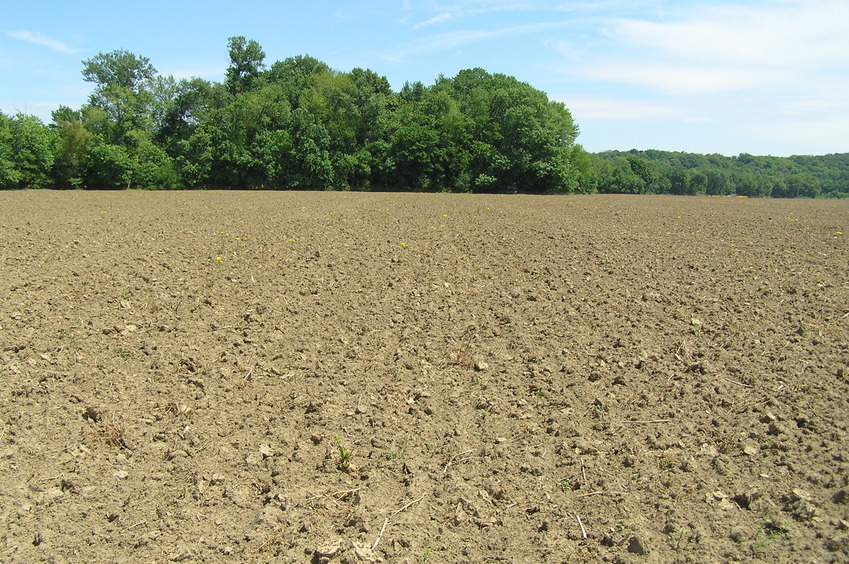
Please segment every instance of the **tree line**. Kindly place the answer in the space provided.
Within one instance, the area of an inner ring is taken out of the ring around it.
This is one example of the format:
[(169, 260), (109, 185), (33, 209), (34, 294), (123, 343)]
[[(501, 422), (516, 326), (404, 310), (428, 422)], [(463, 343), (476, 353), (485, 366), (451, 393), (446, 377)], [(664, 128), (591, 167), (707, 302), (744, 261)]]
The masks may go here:
[(60, 105), (48, 125), (30, 114), (0, 115), (0, 188), (165, 189), (298, 189), (389, 190), (514, 193), (590, 193), (599, 192), (750, 195), (755, 196), (849, 196), (848, 155), (783, 159), (745, 155), (733, 158), (653, 151), (589, 154), (576, 141), (579, 130), (566, 106), (513, 77), (477, 69), (462, 70), (453, 79), (440, 75), (430, 87), (414, 81), (393, 92), (387, 79), (365, 68), (341, 72), (310, 56), (296, 56), (268, 65), (258, 42), (235, 36), (227, 41), (230, 63), (222, 83), (195, 78), (178, 80), (159, 74), (149, 59), (120, 49), (83, 61), (83, 78), (94, 86), (87, 102), (79, 110)]
[(849, 197), (849, 153), (814, 156), (775, 157), (744, 154), (732, 157), (715, 154), (709, 155), (651, 150), (647, 151), (632, 150), (627, 152), (611, 151), (596, 154), (599, 192), (614, 193), (704, 195), (738, 195), (751, 197), (804, 198), (827, 197), (838, 198)]

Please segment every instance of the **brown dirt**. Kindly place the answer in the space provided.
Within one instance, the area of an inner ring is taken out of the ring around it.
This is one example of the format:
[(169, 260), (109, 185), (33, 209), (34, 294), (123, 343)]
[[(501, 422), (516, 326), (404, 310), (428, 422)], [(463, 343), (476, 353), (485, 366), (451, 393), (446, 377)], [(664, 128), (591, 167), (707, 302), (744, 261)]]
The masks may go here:
[(848, 201), (798, 201), (620, 196), (562, 197), (324, 193), (143, 193), (0, 192), (0, 488), (3, 561), (581, 562), (842, 561), (849, 559), (849, 284)]

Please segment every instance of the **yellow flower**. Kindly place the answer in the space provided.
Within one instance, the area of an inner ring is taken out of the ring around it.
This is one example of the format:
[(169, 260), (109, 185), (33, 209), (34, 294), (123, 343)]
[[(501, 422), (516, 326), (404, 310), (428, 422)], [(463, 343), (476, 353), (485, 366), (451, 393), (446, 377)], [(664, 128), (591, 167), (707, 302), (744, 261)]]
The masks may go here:
[(407, 247), (407, 243), (405, 242), (401, 242), (400, 245), (402, 248), (406, 248)]
[(216, 260), (218, 263), (222, 263), (223, 262), (223, 258), (221, 256), (217, 256), (216, 259)]
[(842, 236), (844, 232), (838, 231), (834, 234), (837, 236)]

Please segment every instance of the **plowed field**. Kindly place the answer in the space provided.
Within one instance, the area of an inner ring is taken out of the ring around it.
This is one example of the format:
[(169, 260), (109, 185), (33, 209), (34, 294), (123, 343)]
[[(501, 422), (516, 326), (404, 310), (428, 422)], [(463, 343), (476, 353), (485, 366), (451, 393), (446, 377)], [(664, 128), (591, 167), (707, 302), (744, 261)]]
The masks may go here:
[(561, 197), (269, 192), (44, 192), (0, 192), (0, 560), (25, 562), (267, 561), (318, 562), (594, 562), (849, 561), (849, 234), (849, 202), (606, 196)]

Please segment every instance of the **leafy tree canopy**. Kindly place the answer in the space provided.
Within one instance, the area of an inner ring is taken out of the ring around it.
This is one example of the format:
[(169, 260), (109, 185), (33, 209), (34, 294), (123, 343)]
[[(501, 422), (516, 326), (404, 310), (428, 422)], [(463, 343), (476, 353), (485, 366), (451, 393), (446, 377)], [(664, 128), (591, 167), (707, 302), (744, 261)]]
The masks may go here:
[(336, 70), (310, 55), (299, 55), (265, 65), (266, 54), (257, 42), (238, 35), (227, 40), (229, 62), (223, 83), (159, 75), (148, 58), (118, 49), (83, 61), (82, 78), (95, 86), (87, 103), (77, 110), (62, 106), (53, 113), (50, 126), (29, 115), (0, 116), (0, 188), (214, 188), (412, 190), (469, 192), (542, 193), (602, 192), (793, 197), (849, 196), (849, 155), (779, 158), (742, 154), (737, 157), (658, 151), (588, 153), (576, 142), (580, 131), (566, 106), (516, 78), (478, 68), (461, 70), (455, 77), (439, 76), (430, 87), (419, 81), (406, 84), (396, 93), (386, 78), (369, 69)]

